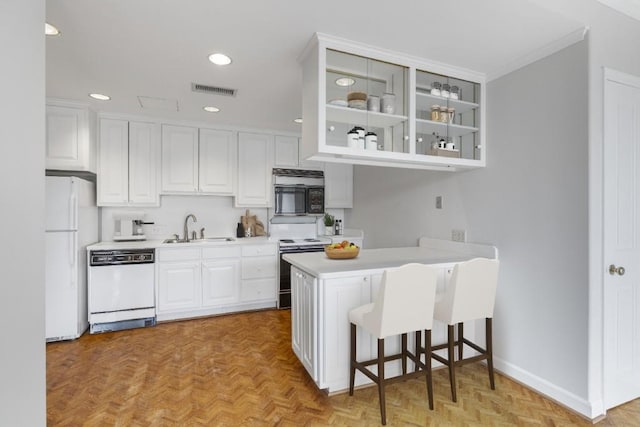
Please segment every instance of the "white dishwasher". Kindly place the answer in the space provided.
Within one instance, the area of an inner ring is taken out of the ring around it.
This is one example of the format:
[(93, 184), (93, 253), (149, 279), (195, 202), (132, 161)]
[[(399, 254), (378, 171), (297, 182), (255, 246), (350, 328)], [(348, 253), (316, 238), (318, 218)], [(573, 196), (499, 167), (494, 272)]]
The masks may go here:
[(90, 333), (107, 332), (156, 325), (154, 275), (155, 249), (89, 250), (88, 287), (88, 305)]

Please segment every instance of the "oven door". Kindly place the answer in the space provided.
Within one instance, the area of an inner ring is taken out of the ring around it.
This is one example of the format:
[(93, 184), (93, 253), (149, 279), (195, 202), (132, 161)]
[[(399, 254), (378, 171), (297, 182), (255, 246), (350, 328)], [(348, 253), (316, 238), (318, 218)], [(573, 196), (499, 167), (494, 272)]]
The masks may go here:
[(291, 308), (291, 264), (283, 259), (281, 255), (288, 253), (320, 252), (324, 251), (324, 246), (301, 246), (293, 248), (281, 248), (280, 259), (280, 269), (279, 291), (278, 308), (283, 309), (287, 309)]
[(304, 186), (299, 186), (295, 185), (291, 186), (283, 186), (279, 185), (275, 186), (274, 209), (276, 215), (304, 215), (306, 210), (306, 190)]

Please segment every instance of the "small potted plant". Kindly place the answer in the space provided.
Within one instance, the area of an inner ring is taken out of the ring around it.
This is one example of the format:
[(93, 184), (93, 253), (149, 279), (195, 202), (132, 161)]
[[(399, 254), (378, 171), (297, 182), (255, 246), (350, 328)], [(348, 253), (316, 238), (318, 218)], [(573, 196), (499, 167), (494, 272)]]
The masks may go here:
[(334, 223), (335, 221), (334, 216), (327, 213), (325, 213), (323, 219), (323, 220), (325, 227), (325, 235), (333, 235), (334, 233)]

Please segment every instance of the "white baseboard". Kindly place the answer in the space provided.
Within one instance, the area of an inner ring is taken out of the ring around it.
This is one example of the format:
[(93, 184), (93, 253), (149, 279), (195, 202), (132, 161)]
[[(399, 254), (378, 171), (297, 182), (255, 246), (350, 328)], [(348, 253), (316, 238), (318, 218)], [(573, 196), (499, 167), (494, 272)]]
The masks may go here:
[(604, 415), (603, 406), (597, 402), (591, 403), (587, 400), (531, 373), (494, 356), (494, 369), (509, 377), (519, 383), (553, 400), (563, 406), (592, 421), (596, 420)]

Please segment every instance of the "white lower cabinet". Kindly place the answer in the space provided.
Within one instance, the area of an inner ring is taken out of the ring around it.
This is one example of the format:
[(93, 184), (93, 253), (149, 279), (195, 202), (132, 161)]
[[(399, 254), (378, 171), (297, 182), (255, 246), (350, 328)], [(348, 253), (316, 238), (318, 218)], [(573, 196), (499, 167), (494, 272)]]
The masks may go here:
[[(159, 321), (194, 317), (272, 307), (276, 306), (276, 298), (277, 244), (266, 245), (227, 245), (191, 247), (161, 248), (157, 249), (157, 317)], [(246, 251), (248, 260), (244, 261)]]
[(277, 246), (274, 243), (265, 245), (248, 245), (242, 247), (242, 277), (241, 302), (251, 302), (264, 301), (275, 302), (277, 298), (277, 277), (278, 255)]
[(292, 349), (316, 383), (318, 380), (317, 350), (316, 345), (317, 321), (315, 307), (317, 287), (317, 282), (316, 278), (292, 266), (291, 277), (291, 281), (292, 297), (296, 299), (292, 306), (291, 314), (292, 318)]

